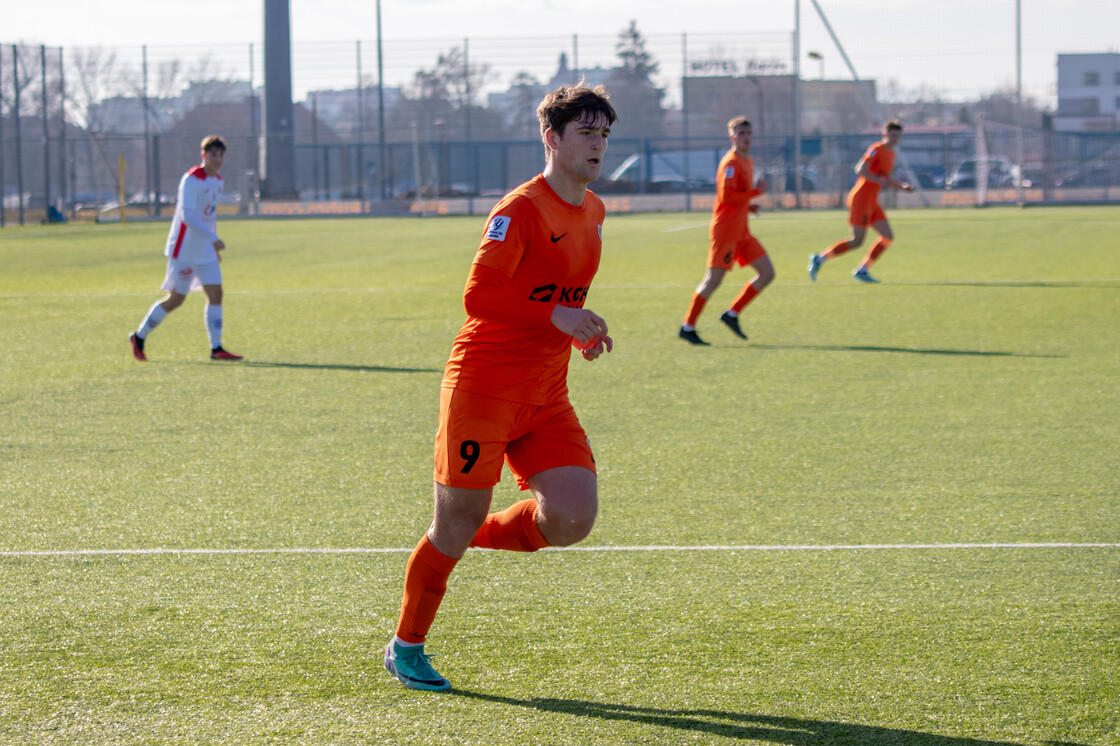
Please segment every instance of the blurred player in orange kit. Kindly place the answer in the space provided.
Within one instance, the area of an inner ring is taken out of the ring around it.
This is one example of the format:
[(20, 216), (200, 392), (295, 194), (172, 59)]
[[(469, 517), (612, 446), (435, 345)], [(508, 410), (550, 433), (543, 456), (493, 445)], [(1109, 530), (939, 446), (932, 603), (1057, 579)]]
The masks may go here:
[(754, 166), (749, 154), (752, 141), (752, 126), (745, 117), (736, 117), (727, 124), (732, 147), (719, 163), (716, 185), (717, 190), (709, 233), (710, 242), (706, 274), (694, 293), (678, 336), (694, 345), (708, 345), (695, 331), (695, 325), (707, 301), (720, 285), (724, 277), (737, 262), (741, 266), (750, 265), (757, 274), (743, 289), (719, 319), (739, 338), (747, 338), (740, 325), (739, 315), (758, 294), (773, 281), (775, 274), (773, 265), (761, 243), (749, 232), (748, 214), (759, 210), (750, 200), (768, 191), (768, 184), (764, 179), (754, 185)]
[(855, 168), (859, 177), (848, 196), (851, 231), (850, 237), (835, 243), (823, 253), (810, 255), (808, 269), (810, 279), (814, 282), (821, 267), (826, 261), (858, 247), (862, 244), (869, 224), (881, 237), (871, 246), (860, 265), (853, 274), (854, 279), (867, 283), (879, 283), (868, 271), (878, 258), (893, 243), (893, 233), (884, 211), (877, 200), (883, 186), (909, 192), (915, 190), (912, 185), (891, 179), (896, 154), (895, 150), (901, 138), (902, 126), (896, 119), (884, 124), (882, 139), (869, 147)]
[[(600, 261), (604, 204), (586, 185), (598, 177), (615, 112), (604, 89), (577, 84), (549, 92), (537, 109), (546, 157), (544, 172), (506, 195), (491, 212), (464, 289), (464, 304), (468, 318), (454, 341), (441, 387), (439, 423), (435, 441), (434, 519), (408, 559), (397, 632), (385, 651), (385, 668), (408, 688), (440, 691), (452, 687), (430, 664), (423, 645), (446, 590), (448, 577), (469, 546), (530, 552), (549, 546), (568, 546), (584, 539), (592, 530), (598, 507), (596, 467), (589, 442), (568, 398), (567, 368), (573, 346), (590, 362), (614, 347), (604, 320), (583, 305)], [(529, 497), (500, 512), (489, 514), (494, 485), (498, 482), (504, 461)]]

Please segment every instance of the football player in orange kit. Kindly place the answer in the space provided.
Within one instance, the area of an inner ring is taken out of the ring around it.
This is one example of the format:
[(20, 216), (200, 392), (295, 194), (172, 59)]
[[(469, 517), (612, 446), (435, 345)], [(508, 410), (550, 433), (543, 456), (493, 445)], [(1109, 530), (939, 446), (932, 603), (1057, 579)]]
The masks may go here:
[[(464, 304), (468, 318), (454, 341), (441, 387), (439, 423), (435, 442), (434, 519), (407, 561), (401, 611), (396, 632), (385, 653), (385, 668), (408, 688), (441, 691), (452, 685), (431, 667), (423, 645), (443, 597), (449, 575), (470, 546), (528, 552), (546, 547), (572, 545), (588, 536), (598, 509), (596, 468), (589, 442), (568, 398), (567, 367), (573, 346), (590, 362), (614, 347), (604, 319), (583, 306), (601, 255), (604, 204), (586, 185), (598, 177), (615, 111), (604, 88), (576, 84), (549, 92), (537, 109), (546, 158), (543, 173), (504, 196), (491, 213), (465, 287)], [(504, 461), (529, 497), (500, 512), (489, 514), (494, 484), (498, 483)]]
[(837, 242), (823, 253), (810, 255), (808, 269), (810, 279), (814, 282), (823, 263), (862, 245), (869, 224), (881, 237), (871, 246), (860, 265), (853, 274), (854, 279), (867, 283), (880, 282), (869, 274), (869, 269), (893, 241), (893, 233), (884, 211), (877, 200), (883, 186), (909, 192), (915, 190), (912, 185), (891, 179), (895, 158), (895, 150), (901, 138), (902, 126), (896, 119), (884, 124), (882, 140), (870, 146), (856, 166), (856, 172), (859, 178), (849, 193), (848, 200), (850, 215), (851, 234), (849, 238)]
[(694, 345), (708, 345), (695, 331), (695, 325), (706, 303), (736, 262), (741, 266), (749, 265), (757, 272), (719, 319), (742, 339), (748, 338), (739, 324), (739, 314), (766, 287), (773, 281), (775, 274), (773, 265), (762, 245), (749, 231), (748, 214), (759, 209), (749, 201), (767, 191), (768, 183), (762, 179), (755, 186), (753, 162), (749, 155), (752, 138), (752, 126), (745, 117), (736, 117), (727, 124), (732, 147), (720, 162), (717, 174), (717, 190), (709, 233), (710, 243), (706, 274), (694, 293), (678, 336)]

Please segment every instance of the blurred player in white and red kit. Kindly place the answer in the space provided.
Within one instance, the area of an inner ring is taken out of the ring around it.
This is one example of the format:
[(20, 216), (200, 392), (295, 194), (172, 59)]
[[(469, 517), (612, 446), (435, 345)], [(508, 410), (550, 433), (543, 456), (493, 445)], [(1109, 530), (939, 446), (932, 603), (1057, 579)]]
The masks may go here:
[(223, 295), (220, 251), (226, 246), (216, 233), (216, 212), (222, 189), (220, 172), (227, 146), (221, 136), (209, 135), (201, 141), (202, 163), (188, 170), (180, 181), (175, 212), (164, 253), (168, 257), (166, 276), (162, 287), (168, 294), (164, 299), (153, 304), (140, 326), (129, 337), (134, 358), (141, 361), (147, 360), (144, 349), (146, 337), (172, 311), (182, 304), (191, 290), (201, 288), (207, 297), (204, 314), (213, 360), (239, 360), (243, 357), (224, 350), (221, 344), (223, 321), (222, 301)]

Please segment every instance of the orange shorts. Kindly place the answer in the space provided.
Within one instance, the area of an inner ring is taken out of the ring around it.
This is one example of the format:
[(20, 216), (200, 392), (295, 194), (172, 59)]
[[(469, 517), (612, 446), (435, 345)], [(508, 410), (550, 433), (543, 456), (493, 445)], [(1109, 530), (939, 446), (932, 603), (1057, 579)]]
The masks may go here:
[(522, 491), (528, 488), (528, 480), (541, 471), (562, 466), (581, 466), (595, 472), (595, 463), (588, 439), (569, 401), (540, 406), (515, 402), (457, 389), (441, 388), (439, 422), (435, 442), (435, 481), (446, 486), (479, 489), (490, 488), (499, 482), (503, 461), (508, 465)]
[(871, 199), (852, 199), (849, 206), (850, 210), (849, 225), (858, 226), (866, 227), (875, 223), (887, 220), (885, 213), (879, 204), (876, 198)]
[(731, 270), (736, 262), (741, 266), (747, 266), (767, 255), (766, 251), (759, 241), (753, 236), (748, 236), (740, 241), (718, 242), (712, 242), (710, 246), (707, 265), (709, 267)]

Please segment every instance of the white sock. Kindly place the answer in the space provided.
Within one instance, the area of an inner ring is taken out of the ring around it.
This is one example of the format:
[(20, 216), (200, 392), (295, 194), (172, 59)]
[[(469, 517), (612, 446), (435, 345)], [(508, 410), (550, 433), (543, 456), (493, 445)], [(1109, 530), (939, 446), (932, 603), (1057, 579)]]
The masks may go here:
[(729, 317), (734, 318), (738, 318), (739, 314), (733, 309), (727, 309), (725, 312)]
[(204, 311), (204, 315), (211, 348), (213, 349), (221, 346), (223, 319), (222, 305), (217, 305), (207, 304)]
[(401, 647), (416, 647), (421, 646), (425, 643), (413, 643), (407, 642), (403, 640), (397, 636), (394, 636), (393, 643)]
[(695, 326), (690, 324), (682, 324), (682, 325), (681, 329), (686, 332), (694, 331), (695, 330)]
[(137, 337), (141, 339), (145, 339), (151, 331), (163, 321), (169, 313), (161, 307), (161, 301), (157, 301), (150, 309), (147, 315), (138, 328), (136, 332)]

